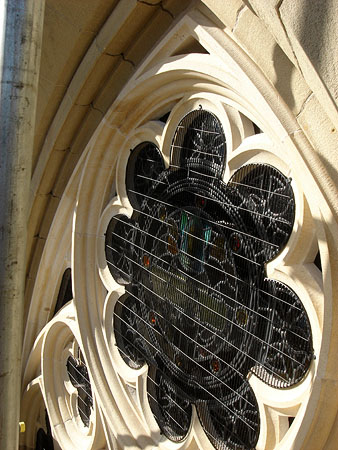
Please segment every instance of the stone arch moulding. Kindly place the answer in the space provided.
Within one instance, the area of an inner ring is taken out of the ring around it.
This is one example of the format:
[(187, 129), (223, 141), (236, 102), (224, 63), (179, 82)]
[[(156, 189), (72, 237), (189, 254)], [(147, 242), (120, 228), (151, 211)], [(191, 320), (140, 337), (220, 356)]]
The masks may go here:
[[(71, 243), (64, 245), (64, 258), (70, 258), (74, 299), (66, 306), (40, 331), (28, 361), (25, 374), (25, 398), (42, 401), (36, 388), (37, 380), (46, 403), (53, 436), (62, 448), (71, 448), (68, 439), (84, 443), (84, 448), (97, 449), (98, 440), (87, 438), (93, 428), (85, 429), (76, 407), (76, 389), (68, 383), (66, 366), (69, 356), (80, 348), (90, 380), (96, 430), (104, 429), (108, 448), (212, 449), (214, 443), (216, 448), (253, 448), (248, 445), (210, 439), (197, 408), (193, 403), (189, 427), (182, 439), (170, 439), (154, 416), (147, 392), (148, 364), (132, 368), (123, 358), (116, 331), (116, 307), (127, 291), (126, 283), (120, 283), (109, 267), (105, 247), (109, 227), (114, 217), (132, 219), (136, 209), (125, 182), (132, 151), (147, 142), (159, 149), (165, 170), (169, 171), (177, 128), (192, 111), (206, 111), (219, 120), (226, 140), (226, 159), (219, 181), (222, 187), (234, 180), (242, 167), (274, 167), (292, 190), (295, 207), (289, 237), (276, 254), (262, 263), (265, 276), (289, 287), (302, 304), (297, 304), (310, 327), (312, 348), (307, 369), (303, 371), (301, 379), (280, 388), (259, 376), (253, 367), (246, 375), (246, 380), (256, 399), (259, 419), (253, 446), (258, 449), (324, 448), (336, 416), (337, 404), (334, 388), (338, 374), (335, 353), (337, 343), (332, 324), (336, 315), (334, 265), (337, 249), (337, 232), (332, 205), (335, 197), (335, 188), (325, 186), (325, 169), (321, 166), (314, 149), (303, 134), (295, 116), (281, 98), (277, 89), (231, 34), (217, 27), (196, 9), (192, 9), (175, 26), (148, 56), (111, 106), (94, 133), (61, 201), (53, 223), (53, 234), (48, 236), (37, 278), (42, 280), (49, 289), (45, 270), (51, 263), (53, 246), (63, 235), (64, 208), (72, 215)], [(46, 375), (59, 390), (65, 385), (62, 413), (57, 409), (46, 380)], [(56, 357), (54, 363), (63, 370), (52, 370), (52, 364), (47, 357), (53, 347), (63, 354), (63, 363)], [(189, 47), (206, 50), (202, 53), (188, 53)], [(73, 183), (78, 187), (76, 197), (66, 195), (74, 191)], [(245, 328), (247, 321), (238, 319), (238, 323)], [(65, 267), (60, 265), (59, 280)], [(61, 422), (69, 422), (65, 431)]]

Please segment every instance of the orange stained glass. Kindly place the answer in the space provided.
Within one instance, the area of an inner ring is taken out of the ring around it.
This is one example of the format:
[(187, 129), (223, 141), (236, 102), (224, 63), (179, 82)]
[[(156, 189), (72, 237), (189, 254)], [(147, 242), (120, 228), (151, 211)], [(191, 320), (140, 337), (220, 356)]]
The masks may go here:
[(143, 256), (143, 264), (145, 267), (149, 267), (150, 263), (150, 259), (148, 255), (146, 254), (144, 255)]
[(219, 360), (215, 359), (212, 362), (212, 368), (214, 372), (218, 372), (220, 369), (220, 364)]
[(151, 311), (149, 314), (149, 320), (152, 325), (155, 325), (156, 323), (156, 318), (154, 312)]

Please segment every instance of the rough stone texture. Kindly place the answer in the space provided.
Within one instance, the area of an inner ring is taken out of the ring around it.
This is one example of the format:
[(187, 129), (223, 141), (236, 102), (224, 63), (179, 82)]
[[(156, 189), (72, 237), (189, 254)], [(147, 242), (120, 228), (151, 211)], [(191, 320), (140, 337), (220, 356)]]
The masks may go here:
[(0, 11), (0, 65), (1, 69), (0, 84), (0, 206), (0, 334), (0, 449), (5, 450), (18, 449), (18, 425), (20, 418), (21, 364), (23, 320), (23, 308), (27, 227), (28, 200), (37, 98), (37, 84), (40, 61), (44, 7), (44, 1), (26, 0), (1, 2)]
[[(336, 126), (332, 125), (327, 112), (328, 98), (337, 98), (336, 69), (337, 53), (336, 34), (337, 12), (333, 0), (85, 0), (47, 0), (47, 9), (39, 91), (38, 121), (35, 132), (35, 160), (39, 163), (31, 187), (34, 201), (28, 230), (29, 238), (27, 247), (29, 254), (25, 312), (27, 317), (33, 289), (46, 242), (53, 232), (52, 224), (66, 185), (73, 173), (74, 169), (103, 116), (152, 47), (164, 37), (182, 10), (194, 5), (213, 22), (209, 32), (216, 30), (235, 41), (239, 52), (248, 54), (259, 77), (263, 73), (270, 83), (263, 84), (278, 95), (276, 103), (288, 105), (294, 127), (287, 138), (302, 147), (306, 141), (308, 152), (303, 154), (308, 161), (314, 155), (326, 169), (327, 178), (318, 173), (316, 165), (312, 163), (314, 177), (321, 178), (321, 188), (328, 186), (336, 193), (338, 161), (336, 157), (337, 137)], [(183, 29), (181, 37), (182, 44), (171, 53), (166, 50), (162, 55), (175, 55), (189, 52), (204, 53), (202, 46)], [(50, 144), (44, 154), (41, 150), (44, 140)], [(320, 432), (314, 431), (320, 439), (324, 429), (319, 426)], [(325, 447), (311, 443), (315, 450)], [(248, 70), (247, 74), (254, 80), (254, 74)], [(328, 448), (335, 449), (335, 440)], [(338, 107), (333, 101), (331, 111)], [(332, 241), (332, 246), (336, 246), (336, 236)], [(332, 273), (337, 273), (336, 267), (332, 266)], [(39, 320), (46, 320), (37, 312)], [(124, 117), (124, 111), (115, 113)], [(336, 253), (330, 259), (337, 261)], [(333, 284), (332, 292), (338, 292)], [(57, 266), (53, 257), (53, 267)], [(314, 419), (314, 429), (318, 425)], [(335, 194), (329, 198), (337, 199)]]
[(338, 112), (337, 108), (338, 88), (337, 82), (338, 62), (337, 58), (338, 46), (336, 37), (338, 28), (337, 4), (335, 0), (301, 0), (297, 1), (291, 0), (273, 0), (265, 3), (259, 0), (245, 0), (245, 2), (265, 24), (288, 57), (300, 70), (303, 77), (336, 127), (338, 126)]
[(76, 68), (80, 62), (85, 52), (105, 20), (107, 15), (118, 1), (116, 0), (102, 0), (98, 1), (86, 0), (79, 2), (74, 2), (67, 0), (59, 0), (55, 1), (46, 1), (46, 8), (44, 22), (44, 31), (42, 49), (42, 60), (39, 81), (37, 114), (33, 161), (33, 168), (35, 166), (45, 135), (59, 105)]
[(140, 61), (170, 25), (176, 16), (189, 6), (190, 1), (182, 2), (175, 0), (168, 0), (154, 3), (131, 0), (126, 1), (108, 0), (77, 2), (66, 0), (58, 2), (47, 0), (44, 35), (41, 62), (41, 73), (38, 94), (38, 112), (35, 132), (33, 180), (31, 186), (31, 201), (32, 215), (30, 219), (30, 234), (27, 247), (28, 265), (34, 258), (36, 240), (32, 237), (40, 235), (41, 228), (47, 229), (53, 217), (46, 212), (50, 198), (49, 192), (60, 197), (67, 182), (90, 137), (106, 111), (134, 71), (136, 63)]
[(161, 38), (162, 32), (162, 27), (168, 28), (171, 24), (173, 20), (171, 15), (167, 12), (162, 10), (157, 10), (153, 15), (150, 21), (143, 24), (141, 29), (139, 33), (139, 39), (135, 40), (130, 47), (126, 53), (126, 60), (132, 62), (136, 67), (144, 57), (145, 52), (149, 51), (153, 47), (154, 41)]
[[(303, 110), (298, 116), (298, 120), (304, 132), (315, 149), (316, 149), (321, 160), (332, 180), (338, 180), (338, 153), (334, 150), (337, 146), (337, 140), (338, 132), (326, 115), (322, 107), (314, 95), (312, 95), (305, 104)], [(334, 151), (327, 151), (330, 149)]]
[(284, 0), (280, 7), (280, 14), (286, 30), (292, 40), (292, 34), (297, 39), (300, 45), (336, 101), (338, 100), (338, 62), (336, 57), (338, 53), (338, 44), (337, 37), (338, 29), (337, 0), (300, 0), (296, 1), (292, 0)]
[(274, 36), (279, 45), (293, 63), (297, 63), (291, 46), (283, 25), (281, 22), (279, 14), (279, 5), (281, 4), (281, 0), (272, 0), (265, 2), (260, 1), (262, 0), (245, 0), (246, 5), (251, 8), (264, 23), (269, 30)]
[(205, 7), (201, 7), (201, 10), (208, 15), (212, 15), (223, 23), (224, 25), (232, 30), (236, 25), (237, 20), (240, 13), (244, 6), (242, 0), (230, 0), (226, 1), (212, 0), (203, 0)]
[(259, 67), (265, 74), (278, 91), (279, 94), (295, 115), (299, 113), (303, 104), (311, 93), (309, 88), (304, 81), (301, 74), (282, 50), (265, 26), (265, 25), (250, 9), (245, 8), (240, 15), (236, 26), (234, 29), (234, 34), (237, 39), (249, 54), (256, 62)]

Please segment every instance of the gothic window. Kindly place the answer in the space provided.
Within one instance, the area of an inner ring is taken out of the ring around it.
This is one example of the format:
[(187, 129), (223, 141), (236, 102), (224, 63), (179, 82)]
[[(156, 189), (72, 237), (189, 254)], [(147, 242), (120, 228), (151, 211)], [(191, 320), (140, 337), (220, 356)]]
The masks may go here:
[[(328, 207), (304, 156), (309, 149), (294, 131), (298, 129), (282, 99), (260, 69), (224, 31), (216, 27), (194, 5), (138, 67), (119, 57), (135, 73), (116, 97), (89, 140), (61, 198), (39, 263), (25, 337), (23, 419), (27, 424), (26, 442), (29, 448), (41, 447), (53, 437), (57, 448), (92, 450), (104, 448), (139, 448), (169, 450), (266, 450), (299, 448), (312, 436), (313, 412), (323, 400), (321, 379), (334, 367), (329, 362), (331, 286), (323, 209)], [(50, 421), (50, 430), (46, 427), (45, 408)], [(101, 115), (100, 110), (92, 108), (90, 114)], [(336, 416), (333, 405), (330, 414)]]
[(285, 284), (267, 277), (265, 265), (283, 250), (292, 232), (296, 205), (290, 179), (271, 165), (258, 163), (242, 165), (226, 182), (222, 177), (227, 162), (226, 139), (221, 122), (216, 115), (201, 108), (186, 114), (178, 124), (171, 143), (169, 168), (165, 166), (160, 148), (149, 142), (140, 143), (131, 151), (126, 170), (126, 191), (133, 210), (133, 216), (115, 215), (108, 225), (105, 244), (108, 267), (116, 282), (125, 288), (125, 293), (116, 300), (113, 316), (115, 340), (122, 359), (134, 370), (147, 365), (147, 395), (151, 410), (162, 432), (172, 441), (180, 441), (188, 435), (194, 405), (203, 429), (216, 449), (251, 449), (257, 445), (260, 426), (259, 410), (255, 395), (248, 381), (249, 374), (254, 374), (271, 386), (280, 389), (292, 386), (302, 380), (306, 374), (313, 356), (311, 327), (301, 299)]

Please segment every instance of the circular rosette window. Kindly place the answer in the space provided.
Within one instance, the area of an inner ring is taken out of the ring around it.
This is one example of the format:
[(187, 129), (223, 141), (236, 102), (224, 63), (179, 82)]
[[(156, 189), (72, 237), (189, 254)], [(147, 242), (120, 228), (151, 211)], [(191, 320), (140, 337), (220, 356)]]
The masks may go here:
[(62, 447), (71, 449), (76, 448), (91, 449), (96, 447), (100, 441), (102, 431), (96, 411), (96, 405), (93, 395), (91, 381), (83, 354), (72, 330), (73, 321), (66, 317), (69, 308), (65, 307), (62, 313), (64, 320), (57, 316), (48, 326), (46, 330), (42, 350), (42, 372), (43, 388), (48, 415), (52, 423), (59, 425), (53, 429), (58, 442)]
[(252, 374), (273, 389), (291, 388), (304, 379), (313, 358), (312, 335), (309, 319), (301, 299), (288, 284), (268, 277), (265, 267), (285, 250), (294, 228), (296, 205), (291, 180), (273, 165), (257, 161), (244, 164), (231, 171), (227, 166), (227, 142), (221, 121), (213, 112), (200, 108), (187, 113), (178, 123), (171, 142), (169, 164), (165, 164), (161, 149), (152, 142), (141, 142), (131, 151), (126, 168), (125, 189), (133, 211), (131, 216), (117, 214), (112, 217), (106, 231), (105, 244), (107, 265), (116, 283), (124, 287), (124, 294), (117, 300), (114, 311), (114, 335), (120, 356), (131, 369), (138, 369), (147, 364), (147, 397), (150, 408), (162, 433), (172, 441), (180, 442), (189, 435), (194, 409), (205, 434), (216, 449), (253, 449), (258, 442), (261, 425), (259, 403), (249, 380)]

